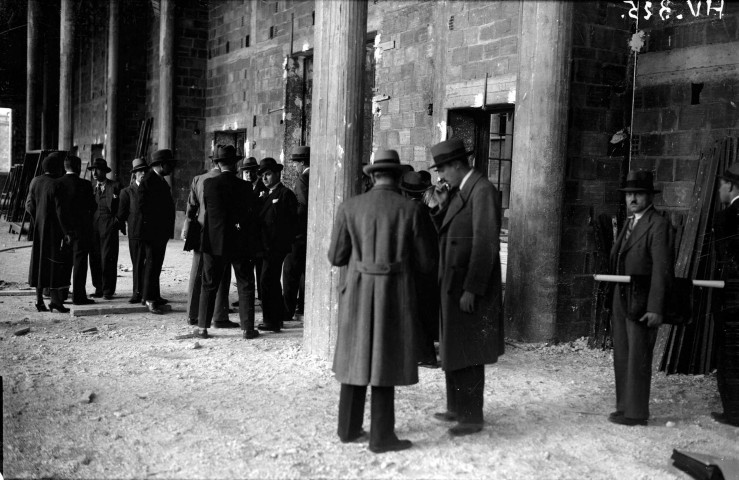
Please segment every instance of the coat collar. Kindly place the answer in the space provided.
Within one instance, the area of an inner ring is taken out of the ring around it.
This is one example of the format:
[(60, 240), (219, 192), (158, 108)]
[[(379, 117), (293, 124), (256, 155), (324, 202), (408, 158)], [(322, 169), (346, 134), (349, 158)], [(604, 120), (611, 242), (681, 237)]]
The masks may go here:
[(473, 170), (471, 175), (465, 184), (463, 189), (457, 191), (453, 194), (448, 208), (441, 226), (442, 231), (462, 209), (465, 205), (476, 183), (482, 178), (482, 174), (478, 170)]
[(619, 252), (622, 253), (628, 250), (640, 240), (650, 229), (653, 223), (653, 216), (658, 214), (652, 205), (645, 212), (644, 214), (633, 229), (629, 238), (624, 245), (623, 242), (623, 238), (627, 229), (624, 227), (619, 235), (617, 244), (620, 248)]

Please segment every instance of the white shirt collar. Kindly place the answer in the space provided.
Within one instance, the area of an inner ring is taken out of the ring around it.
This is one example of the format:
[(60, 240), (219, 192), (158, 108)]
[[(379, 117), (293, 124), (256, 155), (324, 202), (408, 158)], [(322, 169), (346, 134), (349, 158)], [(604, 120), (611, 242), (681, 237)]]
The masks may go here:
[(140, 180), (136, 179), (135, 182), (138, 187), (140, 184)]
[(635, 213), (632, 218), (634, 219), (634, 226), (642, 217), (642, 216), (652, 208), (653, 208), (653, 204), (650, 204), (647, 208), (638, 213)]
[(739, 201), (739, 195), (735, 197), (729, 202), (729, 206), (736, 202), (738, 199)]
[(309, 168), (311, 167), (306, 167), (303, 171), (302, 173), (304, 174), (309, 171)]
[(474, 169), (470, 169), (466, 175), (464, 177), (460, 185), (459, 190), (461, 191), (463, 188), (465, 184), (471, 175), (473, 173)]
[(64, 172), (68, 175), (78, 175), (74, 172)]

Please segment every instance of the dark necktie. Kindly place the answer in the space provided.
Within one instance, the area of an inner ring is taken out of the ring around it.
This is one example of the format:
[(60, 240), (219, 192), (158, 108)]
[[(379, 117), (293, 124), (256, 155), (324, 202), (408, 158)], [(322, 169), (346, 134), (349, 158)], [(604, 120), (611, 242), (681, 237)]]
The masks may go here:
[(634, 226), (635, 221), (635, 217), (631, 217), (627, 225), (624, 239), (624, 243), (627, 242), (632, 233)]
[(96, 194), (105, 192), (104, 191), (104, 185), (106, 185), (102, 182), (97, 182), (97, 184), (95, 188), (95, 192)]

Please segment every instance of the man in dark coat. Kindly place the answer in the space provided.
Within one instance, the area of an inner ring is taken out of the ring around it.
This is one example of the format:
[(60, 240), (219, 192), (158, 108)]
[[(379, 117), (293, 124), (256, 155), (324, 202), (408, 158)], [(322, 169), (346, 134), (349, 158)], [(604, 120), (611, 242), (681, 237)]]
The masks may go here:
[(79, 177), (81, 170), (81, 158), (74, 156), (67, 156), (64, 161), (65, 174), (57, 180), (63, 197), (61, 222), (65, 235), (69, 236), (72, 259), (68, 274), (72, 276), (73, 302), (76, 306), (94, 303), (94, 300), (87, 297), (86, 289), (88, 262), (93, 234), (93, 216), (97, 206), (95, 200), (91, 183)]
[[(196, 176), (192, 180), (186, 208), (186, 221), (181, 235), (185, 240), (193, 222), (199, 223), (198, 234), (201, 234), (204, 226), (205, 210), (202, 203), (204, 182), (208, 179), (220, 176), (221, 172), (214, 160), (213, 168), (206, 173)], [(188, 298), (188, 324), (197, 326), (200, 306), (200, 300), (202, 285), (202, 256), (199, 247), (193, 249), (193, 258), (190, 272)], [(224, 275), (220, 282), (214, 308), (215, 322), (215, 328), (232, 328), (240, 326), (228, 320), (229, 311), (228, 298), (231, 279), (231, 268), (224, 268)], [(225, 147), (218, 145), (216, 149), (216, 156)]]
[(112, 299), (116, 290), (119, 247), (118, 233), (119, 229), (117, 217), (120, 189), (120, 184), (106, 177), (111, 170), (104, 159), (96, 158), (92, 165), (88, 166), (88, 170), (92, 170), (95, 182), (94, 195), (96, 206), (93, 218), (93, 233), (90, 254), (90, 268), (95, 289), (94, 297), (103, 297), (108, 300)]
[(612, 315), (613, 352), (616, 390), (616, 410), (609, 415), (609, 421), (626, 426), (647, 425), (649, 414), (649, 400), (653, 351), (659, 327), (663, 319), (666, 295), (672, 281), (674, 264), (672, 231), (669, 221), (655, 210), (653, 204), (654, 190), (652, 173), (647, 171), (633, 171), (628, 174), (625, 187), (619, 190), (625, 193), (627, 210), (631, 215), (614, 242), (610, 254), (610, 269), (613, 274), (631, 276), (631, 284), (617, 284), (614, 289)]
[(717, 342), (718, 346), (717, 381), (724, 412), (712, 412), (712, 417), (719, 422), (739, 427), (739, 390), (732, 385), (739, 385), (739, 351), (736, 346), (739, 342), (739, 163), (735, 163), (719, 176), (719, 195), (722, 203), (727, 204), (726, 208), (717, 214), (715, 225), (718, 264), (716, 277), (726, 282), (726, 287), (719, 295), (717, 312), (718, 328)]
[[(62, 305), (63, 301), (60, 290), (69, 287), (68, 265), (71, 261), (68, 248), (69, 238), (65, 238), (61, 223), (63, 197), (59, 193), (60, 187), (56, 179), (60, 176), (63, 153), (55, 151), (42, 160), (43, 174), (33, 178), (30, 184), (25, 206), (33, 221), (33, 241), (29, 271), (29, 285), (36, 288), (37, 311), (58, 311), (64, 313), (70, 311)], [(48, 310), (43, 300), (43, 290), (46, 288), (50, 289), (51, 302)]]
[(233, 267), (236, 278), (239, 295), (240, 323), (245, 340), (256, 338), (260, 333), (254, 329), (255, 312), (254, 281), (252, 264), (259, 240), (257, 235), (253, 194), (250, 186), (236, 177), (236, 162), (242, 157), (237, 155), (234, 147), (229, 145), (218, 149), (213, 158), (223, 172), (218, 176), (205, 180), (203, 191), (203, 203), (200, 208), (205, 209), (204, 226), (201, 243), (202, 257), (202, 282), (197, 337), (208, 338), (207, 330), (210, 326), (215, 306), (215, 296), (226, 269)]
[(260, 161), (259, 173), (265, 186), (269, 189), (269, 193), (264, 198), (259, 214), (259, 224), (264, 252), (261, 276), (263, 322), (257, 327), (261, 330), (279, 332), (286, 314), (280, 279), (285, 256), (291, 251), (295, 236), (297, 208), (297, 200), (294, 193), (281, 183), (281, 172), (284, 165), (278, 164), (271, 156)]
[(373, 163), (364, 167), (364, 172), (374, 178), (375, 186), (371, 191), (344, 201), (337, 210), (328, 256), (332, 266), (348, 266), (339, 299), (339, 324), (333, 368), (336, 378), (341, 384), (338, 425), (338, 434), (341, 442), (351, 442), (363, 437), (362, 423), (367, 385), (371, 385), (371, 411), (370, 450), (376, 453), (406, 449), (411, 446), (410, 440), (399, 440), (394, 431), (394, 386), (415, 384), (418, 380), (417, 356), (415, 350), (417, 310), (414, 276), (417, 272), (428, 273), (434, 268), (434, 234), (431, 222), (418, 203), (404, 198), (397, 188), (402, 170), (396, 150), (376, 151)]
[(446, 379), (447, 411), (435, 414), (436, 419), (458, 422), (448, 431), (453, 435), (460, 436), (479, 432), (483, 426), (483, 396), (486, 365), (495, 363), (504, 352), (504, 337), (502, 317), (502, 287), (499, 248), (501, 209), (498, 191), (482, 174), (469, 166), (467, 158), (471, 152), (466, 152), (461, 139), (449, 139), (431, 147), (434, 164), (441, 179), (449, 186), (449, 190), (437, 188), (432, 212), (439, 239), (439, 286), (441, 294), (440, 311), (441, 324), (440, 337), (440, 356)]
[(145, 257), (145, 267), (143, 291), (144, 302), (150, 312), (156, 314), (164, 313), (159, 307), (166, 302), (160, 295), (160, 276), (166, 251), (166, 246), (174, 231), (175, 209), (170, 187), (164, 177), (172, 173), (176, 162), (170, 149), (159, 149), (152, 154), (150, 169), (144, 176), (139, 186), (139, 209), (142, 220), (141, 239), (144, 245)]
[(302, 315), (304, 308), (306, 252), (307, 246), (308, 211), (309, 175), (310, 153), (310, 146), (298, 146), (289, 159), (297, 166), (299, 173), (295, 186), (295, 193), (297, 200), (297, 234), (290, 253), (286, 256), (283, 271), (283, 295), (285, 300), (286, 314), (285, 320), (299, 320), (294, 315)]
[[(239, 172), (241, 172), (244, 180), (248, 182), (252, 190), (257, 211), (259, 211), (269, 191), (264, 185), (258, 174), (259, 165), (255, 157), (248, 157), (239, 168)], [(256, 292), (256, 298), (261, 301), (261, 273), (262, 261), (255, 261), (253, 264), (253, 274), (255, 278)]]
[(135, 304), (140, 303), (143, 298), (142, 291), (145, 266), (145, 256), (141, 238), (142, 219), (139, 211), (138, 200), (138, 188), (148, 168), (144, 158), (135, 158), (132, 163), (132, 172), (133, 178), (131, 184), (121, 191), (119, 206), (117, 216), (121, 233), (128, 236), (129, 250), (132, 263), (133, 291), (128, 303)]

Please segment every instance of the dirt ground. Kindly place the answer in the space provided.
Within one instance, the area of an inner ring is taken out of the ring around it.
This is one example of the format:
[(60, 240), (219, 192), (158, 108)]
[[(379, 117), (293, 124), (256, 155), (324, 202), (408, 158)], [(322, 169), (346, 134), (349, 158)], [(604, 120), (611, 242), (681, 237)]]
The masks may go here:
[[(282, 332), (245, 342), (235, 330), (213, 330), (213, 340), (174, 340), (191, 329), (185, 323), (186, 292), (191, 256), (182, 251), (182, 241), (171, 241), (162, 278), (162, 295), (172, 301), (173, 312), (163, 316), (147, 314), (71, 318), (68, 314), (35, 312), (33, 296), (0, 296), (0, 372), (3, 382), (3, 475), (7, 478), (430, 478), (602, 478), (635, 479), (690, 478), (670, 465), (672, 448), (739, 458), (739, 429), (712, 422), (709, 413), (720, 408), (715, 376), (654, 376), (650, 427), (621, 427), (606, 421), (615, 401), (611, 353), (586, 349), (584, 340), (561, 345), (513, 344), (497, 365), (487, 367), (485, 391), (486, 428), (479, 434), (457, 439), (446, 434), (448, 426), (431, 418), (446, 405), (443, 371), (421, 369), (419, 385), (396, 389), (396, 429), (399, 436), (415, 442), (411, 450), (377, 455), (367, 451), (367, 444), (340, 444), (335, 433), (339, 388), (328, 363), (309, 356), (301, 348), (302, 324), (292, 323)], [(30, 249), (0, 252), (0, 288), (25, 287)], [(130, 294), (131, 276), (126, 239), (122, 236), (117, 298), (111, 302), (124, 303)], [(18, 245), (0, 222), (0, 248)], [(22, 327), (31, 327), (27, 336), (12, 335)], [(83, 328), (98, 327), (98, 334), (82, 334)]]

